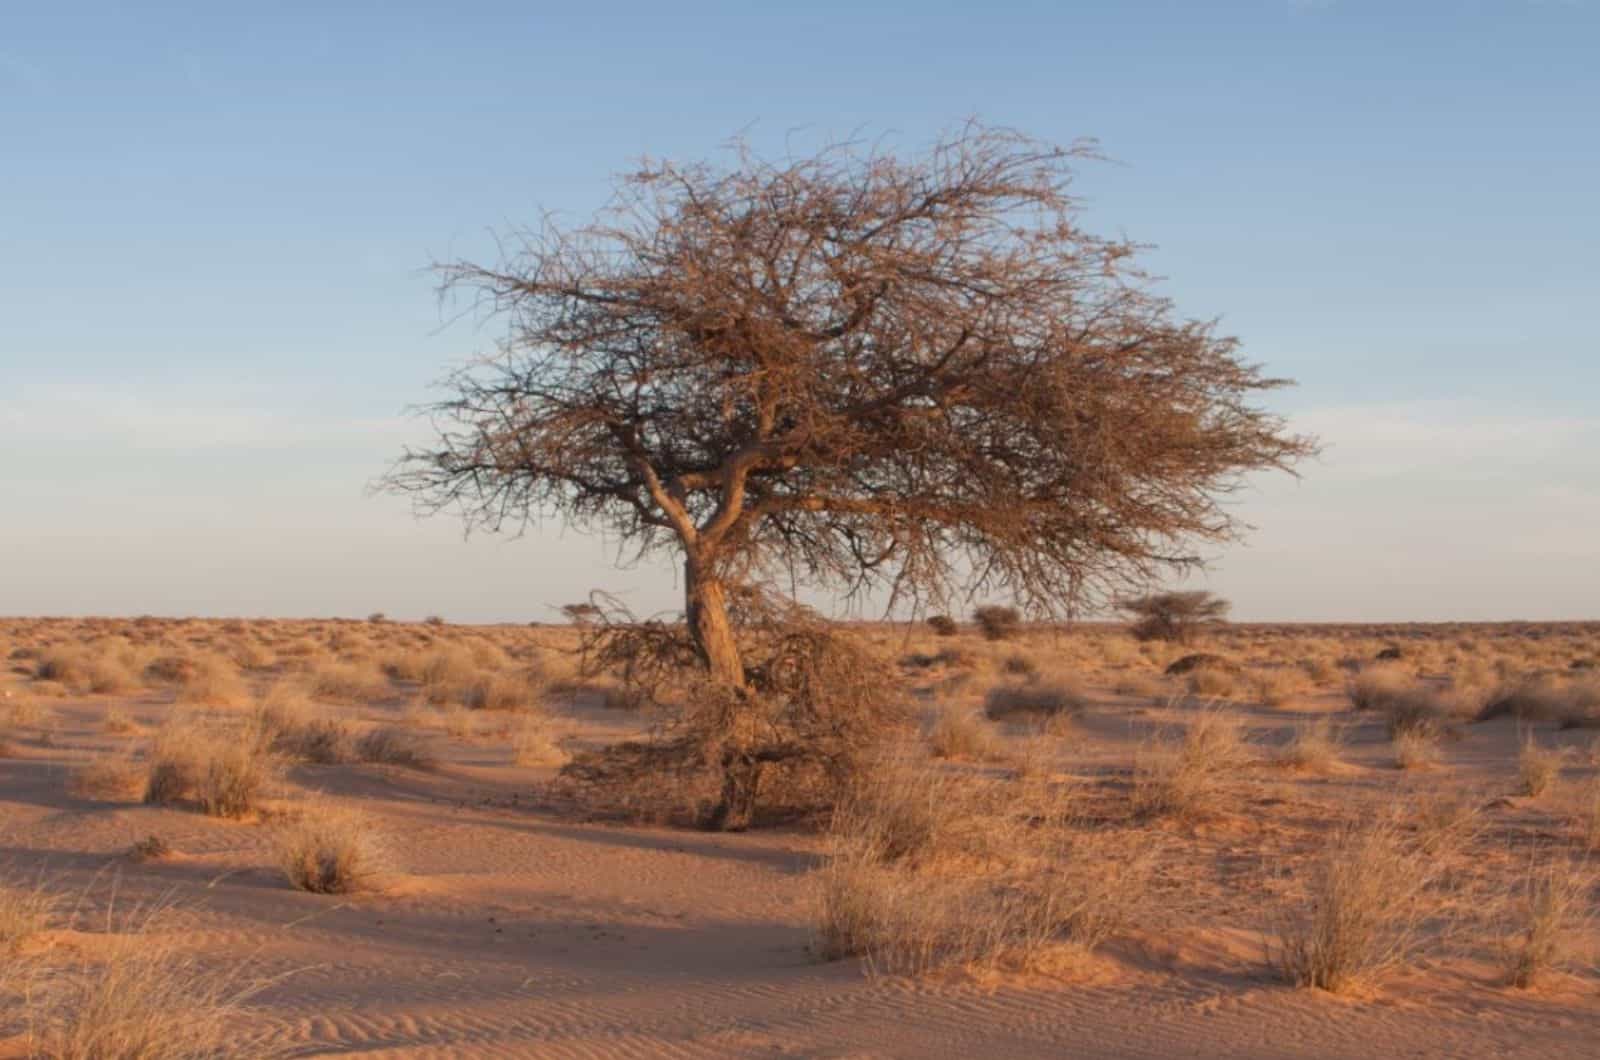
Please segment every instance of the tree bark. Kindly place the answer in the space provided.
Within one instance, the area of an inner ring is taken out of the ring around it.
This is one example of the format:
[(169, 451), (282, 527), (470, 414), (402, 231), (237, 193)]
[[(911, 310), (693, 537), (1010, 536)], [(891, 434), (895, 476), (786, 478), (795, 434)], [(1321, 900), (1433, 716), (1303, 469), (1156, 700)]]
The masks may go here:
[(746, 688), (746, 679), (742, 660), (728, 615), (726, 591), (723, 583), (707, 573), (705, 561), (692, 556), (685, 563), (686, 616), (690, 635), (710, 678), (716, 682), (739, 688)]

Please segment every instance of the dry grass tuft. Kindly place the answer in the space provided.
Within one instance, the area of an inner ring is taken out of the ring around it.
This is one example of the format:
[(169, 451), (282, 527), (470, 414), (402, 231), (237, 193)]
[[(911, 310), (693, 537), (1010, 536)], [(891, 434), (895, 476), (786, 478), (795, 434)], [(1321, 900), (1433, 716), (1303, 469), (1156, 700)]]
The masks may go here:
[(1565, 755), (1561, 749), (1540, 747), (1530, 736), (1522, 744), (1518, 758), (1518, 771), (1522, 794), (1535, 798), (1543, 795), (1551, 789), (1559, 778)]
[(31, 1056), (46, 1060), (224, 1060), (273, 1056), (273, 1050), (254, 1044), (239, 1034), (246, 1003), (260, 985), (243, 983), (237, 972), (205, 966), (178, 950), (181, 934), (171, 929), (165, 909), (129, 918), (129, 923), (107, 931), (109, 946), (71, 966), (50, 968), (31, 993), (38, 1010), (33, 1020)]
[(1508, 983), (1517, 988), (1530, 988), (1551, 972), (1563, 968), (1572, 955), (1575, 938), (1587, 917), (1587, 899), (1594, 882), (1592, 872), (1564, 859), (1552, 858), (1530, 867), (1518, 894), (1508, 910), (1506, 934), (1502, 942), (1502, 954)]
[(366, 762), (400, 766), (425, 770), (434, 768), (437, 762), (433, 754), (417, 736), (404, 728), (385, 726), (365, 732), (355, 743), (355, 755), (360, 760)]
[(986, 696), (984, 711), (990, 719), (1000, 720), (1022, 715), (1051, 715), (1080, 711), (1086, 703), (1086, 697), (1080, 685), (1070, 679), (1060, 677), (1019, 683), (1006, 683), (990, 689)]
[(207, 815), (234, 818), (248, 817), (258, 809), (259, 801), (278, 773), (279, 763), (271, 749), (270, 736), (257, 726), (246, 726), (242, 731), (203, 726), (192, 719), (179, 719), (162, 728), (152, 748), (149, 761), (144, 802), (164, 805), (192, 801)]
[(1220, 779), (1228, 769), (1239, 764), (1244, 754), (1237, 718), (1213, 707), (1198, 711), (1180, 738), (1170, 733), (1160, 735), (1140, 749), (1135, 758), (1131, 802), (1135, 814), (1146, 817), (1167, 817), (1188, 821), (1213, 812)]
[(1338, 762), (1344, 734), (1330, 718), (1323, 717), (1297, 725), (1291, 741), (1279, 751), (1275, 759), (1276, 763), (1285, 768), (1314, 773), (1326, 773)]
[(136, 802), (142, 799), (146, 789), (148, 768), (128, 754), (113, 754), (98, 757), (72, 771), (69, 776), (68, 788), (75, 796), (98, 801), (115, 802), (119, 801)]
[(383, 857), (368, 822), (358, 815), (326, 806), (314, 806), (275, 833), (274, 842), (278, 862), (288, 881), (297, 889), (319, 894), (348, 894), (370, 888), (383, 868)]
[(992, 724), (976, 711), (948, 705), (939, 709), (927, 731), (927, 740), (933, 757), (947, 759), (992, 760), (1003, 755), (1000, 738)]
[(0, 957), (13, 953), (26, 941), (48, 928), (59, 902), (58, 898), (46, 890), (42, 880), (31, 884), (25, 884), (17, 880), (0, 877)]
[(1356, 988), (1388, 968), (1405, 961), (1412, 951), (1426, 910), (1425, 894), (1435, 871), (1432, 861), (1407, 844), (1394, 822), (1386, 820), (1365, 827), (1344, 829), (1335, 837), (1316, 866), (1305, 907), (1282, 917), (1272, 954), (1284, 977), (1294, 985), (1340, 993)]
[(511, 725), (509, 733), (514, 763), (519, 766), (529, 766), (562, 765), (571, 757), (562, 749), (553, 736), (549, 719), (542, 714), (527, 713), (518, 716)]
[(374, 663), (345, 660), (320, 663), (312, 667), (305, 679), (310, 693), (318, 698), (341, 703), (359, 704), (383, 702), (392, 696), (392, 687), (388, 678)]
[(1427, 728), (1403, 728), (1394, 732), (1391, 738), (1396, 767), (1402, 770), (1426, 769), (1436, 764), (1440, 758), (1439, 737), (1435, 730)]

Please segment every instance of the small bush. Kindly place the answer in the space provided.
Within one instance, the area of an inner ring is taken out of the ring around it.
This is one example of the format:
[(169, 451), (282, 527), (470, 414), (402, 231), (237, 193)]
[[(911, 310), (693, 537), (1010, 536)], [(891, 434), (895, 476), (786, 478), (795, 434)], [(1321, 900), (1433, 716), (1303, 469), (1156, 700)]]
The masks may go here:
[(1327, 772), (1338, 760), (1343, 735), (1329, 718), (1319, 718), (1297, 726), (1291, 741), (1277, 754), (1276, 762), (1286, 768), (1319, 773)]
[(389, 698), (392, 690), (387, 678), (374, 664), (349, 661), (320, 663), (312, 668), (307, 679), (310, 692), (317, 697), (336, 702), (358, 704), (381, 702)]
[(347, 894), (370, 888), (382, 868), (383, 860), (369, 823), (357, 815), (327, 807), (313, 807), (297, 819), (279, 829), (273, 837), (277, 859), (287, 880), (296, 889), (319, 894)]
[(1530, 988), (1550, 972), (1562, 968), (1571, 954), (1573, 938), (1585, 917), (1588, 893), (1593, 883), (1592, 875), (1563, 859), (1553, 858), (1531, 867), (1509, 912), (1507, 930), (1502, 946), (1507, 979), (1513, 987)]
[(414, 734), (402, 728), (387, 726), (371, 730), (358, 739), (355, 746), (355, 754), (361, 761), (421, 769), (432, 769), (436, 763), (434, 756)]
[(1531, 797), (1539, 797), (1549, 791), (1559, 777), (1565, 755), (1560, 750), (1543, 748), (1529, 738), (1522, 744), (1518, 759), (1518, 770), (1522, 793)]
[(926, 734), (930, 751), (935, 758), (987, 760), (997, 757), (1001, 753), (999, 736), (985, 718), (974, 711), (947, 705), (938, 711)]
[(221, 656), (205, 655), (193, 659), (191, 668), (180, 679), (177, 701), (187, 703), (228, 707), (240, 705), (248, 700), (248, 690), (231, 661)]
[(1021, 614), (1016, 608), (992, 605), (976, 608), (973, 614), (973, 620), (985, 638), (992, 641), (1009, 639), (1021, 629)]
[(1344, 993), (1410, 957), (1425, 911), (1424, 894), (1433, 877), (1432, 863), (1407, 846), (1392, 822), (1386, 821), (1362, 828), (1346, 829), (1337, 835), (1315, 867), (1306, 907), (1284, 916), (1277, 932), (1273, 956), (1286, 979), (1297, 986)]
[(985, 712), (990, 719), (1000, 720), (1022, 715), (1054, 715), (1079, 711), (1086, 704), (1086, 696), (1080, 687), (1069, 679), (1057, 678), (1024, 683), (1006, 683), (990, 689), (985, 698)]
[(1140, 816), (1170, 817), (1186, 820), (1206, 815), (1212, 810), (1220, 775), (1241, 760), (1243, 751), (1237, 719), (1219, 710), (1199, 711), (1181, 738), (1165, 735), (1148, 744), (1136, 754), (1131, 795), (1133, 811)]
[(548, 718), (537, 714), (523, 714), (516, 719), (511, 728), (510, 735), (514, 763), (519, 766), (562, 765), (569, 757), (552, 737)]
[(1391, 738), (1396, 766), (1403, 770), (1425, 769), (1437, 763), (1439, 756), (1439, 737), (1436, 730), (1422, 728), (1406, 728), (1394, 732)]
[(1230, 669), (1207, 666), (1202, 666), (1190, 671), (1186, 678), (1186, 687), (1191, 694), (1209, 698), (1228, 698), (1233, 696), (1237, 689), (1238, 683), (1236, 672)]
[(48, 928), (59, 900), (45, 889), (42, 881), (27, 885), (18, 880), (0, 877), (0, 958), (13, 953), (29, 939)]
[(537, 709), (545, 690), (537, 672), (529, 670), (516, 674), (492, 673), (478, 677), (466, 683), (459, 691), (460, 701), (470, 710), (523, 711)]
[(42, 1011), (34, 1029), (34, 1055), (46, 1060), (222, 1060), (266, 1057), (274, 1053), (238, 1033), (246, 1018), (245, 1004), (259, 986), (243, 982), (237, 973), (199, 964), (176, 949), (181, 934), (168, 929), (160, 912), (129, 918), (131, 923), (107, 932), (108, 947), (72, 966), (53, 968), (39, 995)]
[(959, 631), (958, 623), (948, 615), (939, 614), (927, 617), (926, 623), (937, 636), (947, 637), (956, 635)]
[(98, 757), (72, 771), (69, 778), (69, 790), (78, 797), (100, 801), (124, 801), (137, 802), (143, 798), (147, 781), (147, 767), (127, 755), (108, 755)]

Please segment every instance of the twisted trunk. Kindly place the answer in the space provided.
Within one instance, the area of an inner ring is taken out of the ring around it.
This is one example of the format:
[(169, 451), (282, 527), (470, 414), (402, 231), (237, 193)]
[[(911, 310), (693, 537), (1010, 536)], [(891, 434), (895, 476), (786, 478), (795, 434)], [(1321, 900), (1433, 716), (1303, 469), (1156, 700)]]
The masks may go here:
[(708, 572), (707, 565), (703, 559), (692, 556), (685, 563), (686, 618), (691, 638), (710, 679), (717, 683), (739, 688), (747, 687), (743, 663), (728, 615), (726, 589), (722, 582)]

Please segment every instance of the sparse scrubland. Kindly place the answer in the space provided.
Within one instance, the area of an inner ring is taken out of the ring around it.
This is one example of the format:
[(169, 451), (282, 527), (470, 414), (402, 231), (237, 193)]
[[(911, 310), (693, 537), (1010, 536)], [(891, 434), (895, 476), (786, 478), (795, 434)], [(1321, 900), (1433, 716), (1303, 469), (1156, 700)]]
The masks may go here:
[[(995, 640), (976, 627), (845, 625), (805, 648), (771, 646), (806, 681), (759, 688), (770, 704), (757, 732), (728, 734), (716, 696), (670, 665), (673, 643), (640, 626), (658, 668), (646, 674), (639, 640), (599, 652), (599, 626), (473, 627), (396, 621), (0, 620), (7, 661), (0, 699), (0, 1056), (127, 1058), (305, 1055), (355, 1033), (341, 1006), (383, 1006), (386, 987), (439, 1016), (431, 1041), (465, 1043), (476, 1031), (451, 1021), (456, 1004), (478, 1005), (490, 1035), (517, 1035), (518, 982), (560, 1000), (563, 961), (617, 961), (630, 995), (668, 989), (684, 965), (746, 981), (810, 963), (853, 963), (869, 974), (792, 986), (806, 1003), (908, 977), (959, 997), (1024, 996), (1043, 1014), (1090, 982), (1111, 1011), (1139, 1012), (1147, 997), (1230, 996), (1254, 1019), (1291, 1020), (1297, 990), (1361, 998), (1405, 996), (1404, 1008), (1369, 1010), (1386, 1035), (1458, 1034), (1454, 998), (1497, 1013), (1518, 1047), (1566, 1040), (1528, 1015), (1527, 997), (1570, 1026), (1597, 1029), (1594, 854), (1600, 849), (1600, 758), (1595, 752), (1600, 626), (1216, 627), (1180, 645), (1107, 625), (1009, 628)], [(698, 832), (733, 782), (747, 833), (706, 845)], [(508, 986), (449, 978), (457, 963), (505, 960)], [(739, 993), (706, 1001), (738, 1019)]]

